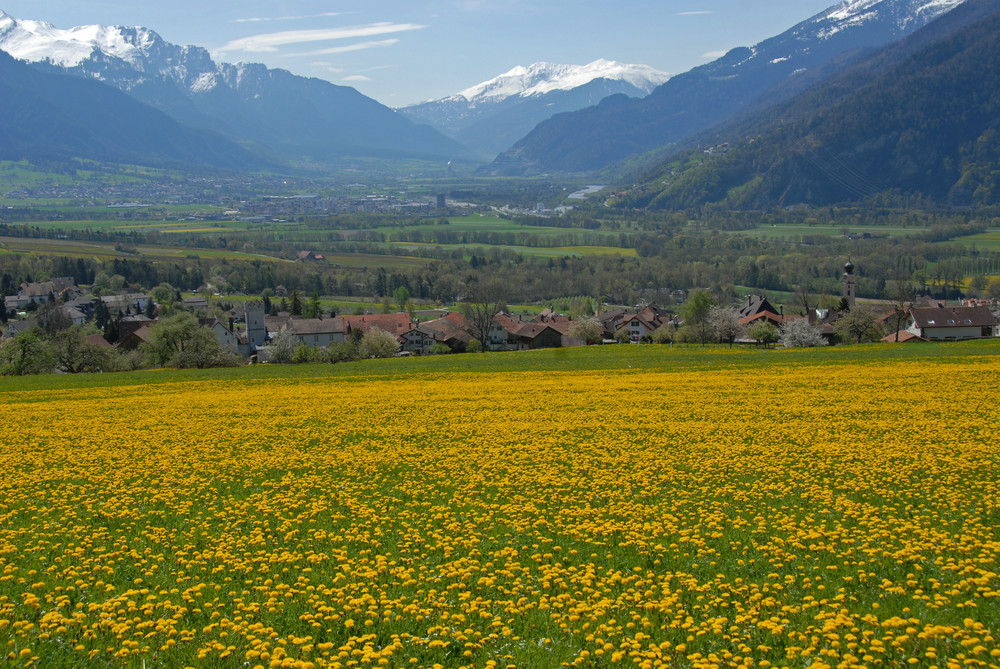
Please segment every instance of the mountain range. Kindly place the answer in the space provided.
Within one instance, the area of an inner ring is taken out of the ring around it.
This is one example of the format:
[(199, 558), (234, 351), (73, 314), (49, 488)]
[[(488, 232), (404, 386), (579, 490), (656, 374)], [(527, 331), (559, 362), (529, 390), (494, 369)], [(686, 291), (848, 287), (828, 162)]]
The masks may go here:
[(560, 114), (542, 122), (482, 171), (493, 175), (519, 175), (550, 172), (576, 173), (599, 170), (628, 157), (677, 142), (748, 110), (759, 109), (789, 98), (871, 50), (898, 40), (960, 5), (963, 0), (847, 0), (753, 47), (735, 48), (718, 60), (673, 77), (640, 101), (617, 96), (603, 100), (601, 104), (572, 113)]
[(583, 66), (540, 63), (516, 67), (497, 77), (466, 89), (450, 97), (401, 108), (400, 112), (412, 120), (430, 125), (453, 137), (471, 149), (491, 160), (533, 129), (537, 124), (559, 113), (574, 111), (591, 106), (612, 95), (641, 98), (669, 79), (670, 75), (644, 65), (623, 64), (601, 59)]
[(159, 111), (99, 82), (63, 74), (40, 72), (0, 51), (0, 159), (46, 162), (83, 158), (105, 162), (163, 166), (195, 166), (232, 170), (253, 170), (268, 166), (267, 162), (217, 133), (185, 126)]
[(480, 172), (491, 175), (600, 172), (602, 182), (636, 183), (612, 202), (625, 207), (761, 209), (799, 204), (818, 205), (885, 199), (961, 206), (1000, 203), (1000, 84), (994, 64), (1000, 61), (995, 0), (848, 0), (754, 47), (735, 49), (714, 62), (673, 77), (644, 67), (599, 60), (585, 66), (538, 64), (518, 68), (447, 98), (394, 111), (348, 88), (258, 65), (216, 63), (204, 48), (172, 46), (148, 29), (92, 26), (62, 31), (46, 23), (16, 20), (0, 11), (0, 49), (13, 55), (0, 54), (0, 158), (39, 160), (89, 158), (105, 161), (247, 170), (329, 167), (351, 157), (414, 158), (442, 161), (492, 155), (527, 133)]
[(822, 205), (879, 200), (898, 205), (912, 202), (957, 206), (992, 205), (1000, 203), (1000, 71), (992, 65), (1000, 62), (1000, 8), (994, 0), (967, 0), (963, 5), (912, 35), (861, 59), (800, 94), (766, 110), (726, 124), (700, 137), (709, 148), (675, 154), (638, 180), (643, 184), (618, 201), (621, 206), (680, 209), (716, 204), (728, 209), (754, 209), (805, 204)]
[(18, 20), (0, 11), (0, 49), (44, 72), (66, 74), (102, 82), (190, 127), (217, 132), (261, 155), (293, 164), (327, 161), (336, 156), (408, 157), (441, 160), (471, 158), (471, 153), (457, 142), (427, 126), (416, 124), (354, 89), (260, 65), (216, 63), (205, 48), (193, 46), (179, 46), (166, 42), (157, 33), (144, 28), (89, 26), (61, 30), (45, 22)]

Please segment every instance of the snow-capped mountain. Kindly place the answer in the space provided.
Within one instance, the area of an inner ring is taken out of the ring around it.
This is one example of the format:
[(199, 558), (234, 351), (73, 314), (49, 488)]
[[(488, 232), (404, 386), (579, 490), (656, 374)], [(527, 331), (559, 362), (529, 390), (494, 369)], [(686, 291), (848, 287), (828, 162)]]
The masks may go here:
[(178, 46), (165, 41), (155, 32), (146, 28), (93, 25), (62, 30), (46, 22), (16, 19), (0, 11), (0, 49), (43, 70), (63, 72), (107, 83), (187, 124), (211, 129), (293, 160), (330, 158), (339, 155), (407, 156), (433, 158), (458, 158), (469, 155), (463, 146), (430, 128), (418, 126), (394, 111), (350, 88), (251, 63), (216, 63), (206, 49), (195, 46)]
[(516, 67), (499, 76), (466, 89), (450, 97), (426, 102), (398, 110), (409, 118), (430, 125), (450, 134), (470, 148), (491, 156), (506, 148), (540, 122), (558, 113), (577, 110), (597, 103), (607, 96), (621, 94), (631, 97), (642, 97), (669, 79), (670, 75), (645, 65), (624, 64), (602, 59), (583, 66), (543, 63)]
[(540, 123), (532, 132), (502, 154), (487, 171), (496, 174), (597, 170), (635, 154), (647, 152), (682, 140), (742, 112), (791, 96), (871, 50), (895, 42), (961, 5), (964, 0), (845, 0), (780, 34), (751, 47), (737, 47), (718, 60), (673, 77), (640, 101), (614, 100)]
[(463, 99), (473, 106), (486, 103), (495, 103), (510, 97), (529, 97), (542, 95), (555, 91), (569, 91), (599, 79), (625, 82), (646, 94), (669, 79), (670, 75), (645, 65), (622, 64), (614, 61), (600, 59), (584, 66), (554, 64), (539, 62), (526, 67), (518, 66), (497, 77), (464, 90), (448, 100)]
[(964, 0), (913, 0), (888, 6), (880, 0), (847, 0), (821, 13), (801, 26), (805, 33), (814, 32), (819, 38), (828, 38), (843, 30), (869, 22), (887, 21), (895, 24), (900, 33), (910, 32), (914, 27), (919, 27), (961, 4)]

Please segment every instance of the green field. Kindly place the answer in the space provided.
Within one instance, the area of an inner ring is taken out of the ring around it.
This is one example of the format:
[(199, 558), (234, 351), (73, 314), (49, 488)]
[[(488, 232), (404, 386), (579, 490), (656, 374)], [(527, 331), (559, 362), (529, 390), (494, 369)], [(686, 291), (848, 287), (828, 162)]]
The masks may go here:
[(867, 233), (875, 237), (911, 236), (926, 232), (929, 228), (917, 227), (862, 226), (821, 225), (774, 224), (761, 226), (750, 230), (739, 231), (737, 234), (752, 236), (768, 240), (781, 240), (797, 241), (803, 237), (843, 237), (846, 233), (859, 234)]
[(1000, 229), (992, 229), (980, 234), (967, 236), (947, 242), (945, 243), (956, 245), (960, 244), (968, 248), (974, 246), (979, 252), (990, 252), (995, 253), (1000, 252)]
[(277, 262), (291, 262), (270, 256), (217, 249), (205, 249), (186, 247), (152, 246), (140, 245), (136, 247), (137, 254), (115, 249), (116, 244), (107, 242), (91, 242), (80, 240), (37, 238), (0, 237), (0, 252), (26, 254), (55, 255), (77, 258), (94, 258), (102, 260), (112, 258), (142, 258), (159, 261), (177, 260), (187, 258), (199, 258), (245, 260), (265, 260)]
[[(386, 377), (404, 379), (412, 375), (438, 375), (536, 371), (567, 372), (594, 370), (677, 371), (727, 371), (737, 374), (750, 374), (763, 369), (790, 369), (797, 365), (807, 365), (836, 367), (849, 363), (872, 365), (873, 370), (886, 363), (955, 362), (960, 357), (979, 357), (987, 359), (1000, 355), (1000, 338), (962, 342), (858, 345), (802, 349), (743, 347), (732, 348), (725, 345), (615, 345), (578, 347), (519, 352), (477, 353), (367, 360), (333, 364), (279, 365), (260, 365), (237, 368), (194, 370), (155, 370), (124, 373), (6, 377), (0, 385), (0, 393), (112, 386), (154, 384), (204, 380), (255, 380), (313, 378), (349, 378)], [(345, 307), (378, 308), (380, 303), (337, 301)], [(535, 305), (514, 305), (515, 312), (539, 310)], [(237, 301), (241, 298), (227, 298), (221, 301)]]

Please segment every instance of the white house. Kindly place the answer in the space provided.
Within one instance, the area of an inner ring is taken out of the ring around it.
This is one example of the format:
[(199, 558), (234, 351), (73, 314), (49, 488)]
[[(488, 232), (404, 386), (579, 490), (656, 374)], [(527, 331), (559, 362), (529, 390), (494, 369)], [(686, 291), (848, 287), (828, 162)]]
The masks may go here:
[(911, 308), (906, 330), (911, 333), (928, 340), (947, 341), (987, 338), (997, 336), (998, 322), (988, 307), (980, 306), (945, 307)]
[(290, 318), (287, 323), (287, 328), (295, 336), (298, 343), (314, 348), (325, 347), (333, 343), (342, 343), (346, 341), (347, 331), (345, 319), (341, 318), (309, 319), (301, 318)]

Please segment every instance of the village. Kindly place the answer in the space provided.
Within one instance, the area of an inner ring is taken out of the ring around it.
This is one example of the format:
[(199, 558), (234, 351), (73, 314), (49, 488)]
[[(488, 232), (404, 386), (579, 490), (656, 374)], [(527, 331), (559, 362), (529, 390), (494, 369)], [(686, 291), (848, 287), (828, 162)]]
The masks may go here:
[[(358, 357), (408, 356), (487, 351), (522, 351), (602, 344), (673, 343), (808, 346), (877, 341), (888, 343), (955, 341), (1000, 337), (1000, 307), (995, 300), (965, 300), (953, 305), (925, 296), (904, 304), (864, 303), (856, 301), (854, 266), (848, 261), (843, 276), (843, 296), (839, 309), (815, 309), (807, 313), (787, 313), (783, 305), (775, 306), (767, 297), (753, 293), (739, 304), (720, 306), (708, 302), (688, 308), (693, 296), (675, 314), (650, 303), (634, 307), (604, 306), (596, 314), (574, 319), (547, 308), (536, 314), (511, 314), (500, 301), (470, 312), (467, 304), (457, 309), (323, 315), (317, 307), (304, 316), (300, 305), (287, 312), (266, 300), (252, 299), (226, 305), (226, 310), (214, 305), (206, 295), (183, 297), (169, 309), (192, 315), (200, 329), (210, 331), (219, 349), (231, 354), (230, 360), (259, 363), (292, 361), (291, 351), (300, 351), (299, 361), (323, 359), (318, 353), (339, 345), (357, 344), (374, 330), (389, 342), (376, 352)], [(16, 294), (4, 297), (4, 342), (41, 330), (49, 334), (76, 327), (88, 346), (119, 351), (144, 351), (154, 343), (156, 329), (166, 309), (149, 294), (137, 292), (98, 296), (69, 278), (56, 278), (45, 281), (20, 284)]]

